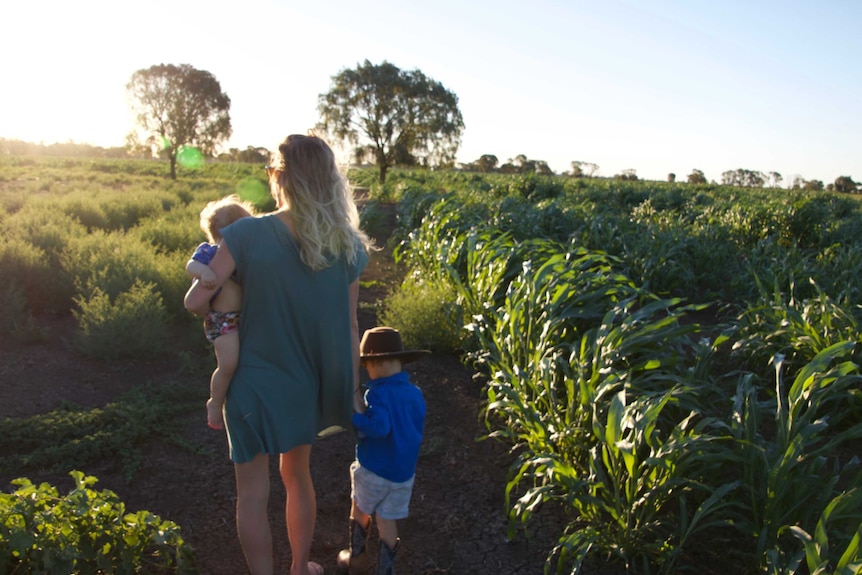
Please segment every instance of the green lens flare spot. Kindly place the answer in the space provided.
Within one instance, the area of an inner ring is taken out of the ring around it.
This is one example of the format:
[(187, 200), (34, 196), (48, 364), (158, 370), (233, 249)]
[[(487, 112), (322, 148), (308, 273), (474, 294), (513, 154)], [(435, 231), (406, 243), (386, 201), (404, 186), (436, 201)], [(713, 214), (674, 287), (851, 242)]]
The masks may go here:
[(194, 169), (202, 167), (205, 162), (204, 156), (197, 148), (189, 146), (181, 146), (178, 151), (177, 156), (177, 163), (186, 168)]
[(257, 178), (248, 177), (243, 179), (237, 183), (236, 189), (236, 193), (242, 200), (250, 202), (256, 206), (261, 207), (269, 201), (270, 197), (267, 187)]

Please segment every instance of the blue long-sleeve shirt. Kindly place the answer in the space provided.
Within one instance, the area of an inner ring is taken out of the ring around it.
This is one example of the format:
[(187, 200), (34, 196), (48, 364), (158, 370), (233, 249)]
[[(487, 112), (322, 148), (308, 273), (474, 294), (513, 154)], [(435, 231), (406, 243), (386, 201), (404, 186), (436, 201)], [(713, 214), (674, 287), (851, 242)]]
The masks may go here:
[(352, 421), (358, 433), (356, 456), (361, 466), (388, 480), (401, 483), (414, 477), (423, 435), (426, 407), (421, 390), (409, 381), (409, 373), (402, 371), (395, 375), (369, 380), (365, 397), (367, 408), (364, 414), (354, 413)]

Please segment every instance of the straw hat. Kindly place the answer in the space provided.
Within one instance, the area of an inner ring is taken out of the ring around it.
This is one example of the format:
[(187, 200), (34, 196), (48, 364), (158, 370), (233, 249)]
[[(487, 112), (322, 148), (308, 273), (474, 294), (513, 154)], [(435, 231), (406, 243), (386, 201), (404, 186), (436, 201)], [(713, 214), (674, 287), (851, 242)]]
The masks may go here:
[(364, 332), (360, 345), (360, 360), (394, 358), (399, 359), (402, 364), (411, 362), (431, 353), (429, 350), (404, 350), (401, 335), (397, 329), (383, 326), (370, 329)]

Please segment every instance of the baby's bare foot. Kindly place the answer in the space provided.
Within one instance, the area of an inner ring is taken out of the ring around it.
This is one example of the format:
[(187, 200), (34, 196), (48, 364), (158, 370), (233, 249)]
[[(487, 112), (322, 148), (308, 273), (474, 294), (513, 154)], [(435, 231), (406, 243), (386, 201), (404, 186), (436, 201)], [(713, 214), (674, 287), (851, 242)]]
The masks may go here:
[(222, 405), (215, 403), (211, 397), (207, 402), (207, 416), (208, 426), (213, 429), (223, 429), (224, 427), (222, 409)]

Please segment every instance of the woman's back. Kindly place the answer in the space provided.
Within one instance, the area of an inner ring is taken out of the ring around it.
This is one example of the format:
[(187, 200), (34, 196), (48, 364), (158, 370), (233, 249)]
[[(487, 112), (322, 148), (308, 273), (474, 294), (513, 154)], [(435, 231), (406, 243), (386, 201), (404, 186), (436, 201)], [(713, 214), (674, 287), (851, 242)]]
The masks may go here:
[[(236, 271), (243, 289), (243, 313), (240, 329), (240, 361), (230, 389), (227, 404), (227, 421), (232, 441), (232, 450), (241, 460), (260, 452), (282, 453), (297, 445), (313, 442), (317, 432), (333, 425), (350, 426), (354, 370), (351, 335), (349, 285), (356, 280), (367, 258), (363, 249), (357, 244), (358, 258), (352, 266), (344, 255), (325, 269), (314, 271), (302, 263), (297, 241), (277, 213), (261, 217), (243, 219), (223, 230), (224, 239), (236, 263)], [(258, 431), (240, 432), (247, 424)]]

